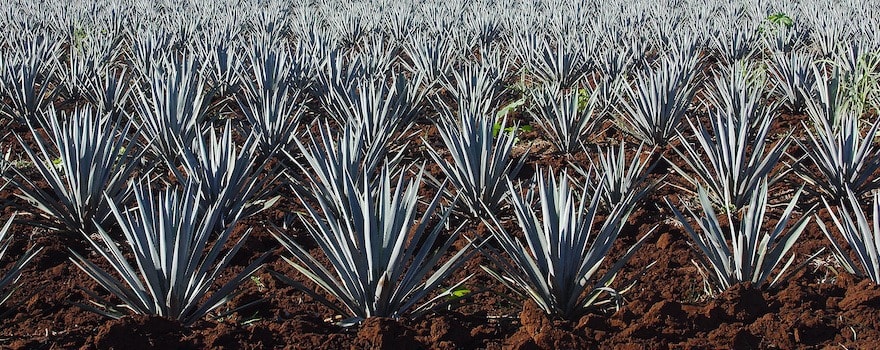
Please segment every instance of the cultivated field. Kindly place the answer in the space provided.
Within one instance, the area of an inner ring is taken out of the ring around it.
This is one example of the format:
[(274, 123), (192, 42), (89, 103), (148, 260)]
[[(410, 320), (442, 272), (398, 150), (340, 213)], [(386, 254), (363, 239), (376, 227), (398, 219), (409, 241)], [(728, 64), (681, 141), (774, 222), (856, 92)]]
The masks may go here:
[(0, 347), (65, 349), (214, 348), (566, 349), (571, 348), (873, 348), (880, 340), (880, 1), (566, 0), (374, 0), (165, 0), (8, 0), (0, 9)]

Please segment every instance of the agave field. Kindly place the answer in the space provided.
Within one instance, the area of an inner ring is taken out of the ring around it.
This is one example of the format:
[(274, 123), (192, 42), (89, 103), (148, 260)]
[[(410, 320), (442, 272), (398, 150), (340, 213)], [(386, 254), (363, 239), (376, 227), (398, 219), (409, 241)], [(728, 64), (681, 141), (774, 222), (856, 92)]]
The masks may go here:
[(489, 349), (672, 348), (871, 348), (880, 343), (880, 5), (874, 0), (361, 0), (7, 0), (0, 9), (0, 347), (37, 349), (182, 348), (374, 348)]

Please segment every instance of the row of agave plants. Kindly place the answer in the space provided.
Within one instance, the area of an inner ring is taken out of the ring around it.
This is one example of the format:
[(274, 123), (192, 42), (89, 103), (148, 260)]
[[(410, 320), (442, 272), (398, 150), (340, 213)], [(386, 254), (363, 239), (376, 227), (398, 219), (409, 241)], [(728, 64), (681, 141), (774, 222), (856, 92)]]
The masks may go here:
[[(611, 264), (604, 262), (631, 214), (664, 178), (651, 174), (660, 158), (682, 179), (683, 199), (695, 198), (695, 208), (667, 203), (690, 237), (712, 293), (746, 281), (770, 288), (796, 270), (790, 250), (813, 217), (829, 238), (834, 254), (848, 271), (880, 283), (880, 221), (878, 197), (878, 42), (872, 29), (842, 25), (856, 15), (872, 24), (872, 10), (830, 1), (772, 5), (758, 1), (728, 2), (512, 2), (504, 7), (488, 2), (260, 2), (256, 3), (189, 1), (161, 4), (136, 0), (96, 2), (6, 2), (0, 66), (6, 153), (0, 164), (3, 186), (22, 198), (20, 212), (0, 230), (0, 254), (6, 252), (14, 219), (85, 240), (90, 251), (71, 251), (71, 260), (105, 290), (89, 292), (96, 312), (116, 318), (127, 312), (165, 316), (190, 325), (223, 305), (270, 255), (260, 255), (220, 286), (218, 282), (251, 232), (237, 232), (238, 223), (289, 199), (305, 210), (297, 216), (324, 256), (315, 258), (287, 229), (269, 225), (292, 266), (317, 289), (290, 276), (275, 274), (355, 322), (371, 316), (404, 317), (427, 313), (465, 281), (448, 281), (469, 257), (482, 253), (491, 263), (485, 271), (556, 318), (576, 318), (591, 308), (615, 305), (633, 282), (617, 279), (627, 262), (651, 236), (646, 231)], [(565, 170), (540, 169), (530, 182), (517, 176), (529, 154), (515, 155), (524, 123), (534, 123), (560, 158), (588, 154), (589, 164), (572, 164)], [(40, 248), (31, 246), (0, 279), (6, 292)], [(804, 183), (778, 211), (771, 195), (793, 177)], [(807, 115), (784, 135), (770, 134), (782, 113)], [(621, 141), (597, 146), (592, 135), (609, 125), (626, 135)], [(474, 236), (451, 217), (461, 217), (490, 226), (489, 236)], [(832, 230), (814, 214), (821, 203), (829, 210)], [(290, 188), (296, 198), (279, 198), (281, 186)], [(806, 192), (815, 204), (805, 207), (800, 198)], [(435, 128), (439, 142), (421, 132)], [(517, 223), (516, 231), (502, 224), (510, 218)]]

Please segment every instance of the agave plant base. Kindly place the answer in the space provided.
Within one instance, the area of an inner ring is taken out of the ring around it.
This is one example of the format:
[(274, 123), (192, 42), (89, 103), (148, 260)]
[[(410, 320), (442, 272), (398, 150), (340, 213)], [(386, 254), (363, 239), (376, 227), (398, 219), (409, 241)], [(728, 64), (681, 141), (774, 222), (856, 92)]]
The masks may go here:
[[(115, 348), (119, 349), (132, 347), (132, 344), (141, 344), (168, 349), (174, 348), (178, 349), (188, 347), (185, 338), (187, 331), (178, 321), (157, 316), (131, 315), (107, 323), (96, 332), (93, 339), (95, 347), (106, 349)], [(155, 337), (161, 334), (166, 335), (161, 337)]]

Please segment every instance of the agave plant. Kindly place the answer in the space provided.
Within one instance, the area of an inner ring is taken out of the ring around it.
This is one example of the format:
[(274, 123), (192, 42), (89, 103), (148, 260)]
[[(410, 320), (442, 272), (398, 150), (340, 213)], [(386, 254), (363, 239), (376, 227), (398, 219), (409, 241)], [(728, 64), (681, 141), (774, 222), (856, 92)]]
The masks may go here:
[[(388, 157), (389, 149), (383, 145), (366, 146), (367, 137), (365, 128), (355, 122), (347, 123), (338, 131), (319, 121), (317, 125), (319, 132), (317, 136), (308, 130), (309, 143), (305, 143), (295, 140), (300, 152), (302, 159), (298, 159), (288, 153), (288, 156), (310, 183), (308, 187), (294, 186), (304, 197), (323, 196), (325, 200), (330, 201), (341, 196), (348, 196), (345, 184), (349, 177), (356, 183), (364, 181), (371, 181), (378, 173), (383, 163), (392, 169), (396, 168), (403, 155), (402, 151)], [(334, 133), (341, 134), (338, 138), (332, 138)]]
[(779, 12), (766, 17), (759, 28), (761, 32), (765, 48), (769, 51), (779, 53), (789, 54), (807, 51), (802, 49), (809, 37), (809, 33), (805, 27), (794, 21), (785, 13)]
[(22, 122), (30, 121), (35, 122), (46, 110), (56, 95), (59, 89), (53, 89), (50, 82), (55, 73), (55, 66), (51, 63), (56, 60), (62, 43), (56, 40), (46, 33), (42, 33), (38, 31), (12, 40), (7, 44), (11, 46), (9, 50), (10, 54), (4, 63), (0, 88), (11, 103), (0, 105), (0, 112), (12, 119)]
[[(227, 268), (249, 235), (250, 230), (237, 239), (232, 239), (236, 220), (242, 208), (227, 218), (228, 225), (221, 225), (223, 211), (218, 205), (205, 204), (196, 182), (187, 182), (182, 191), (173, 187), (157, 193), (143, 183), (135, 188), (136, 207), (128, 208), (113, 202), (110, 207), (124, 237), (125, 242), (117, 242), (99, 225), (96, 239), (89, 234), (83, 235), (94, 250), (112, 269), (106, 270), (75, 251), (71, 251), (73, 263), (121, 302), (124, 310), (113, 306), (93, 292), (89, 292), (98, 306), (80, 305), (107, 317), (118, 318), (129, 312), (137, 314), (160, 316), (180, 321), (184, 326), (189, 326), (231, 299), (235, 289), (260, 267), (268, 253), (260, 256), (238, 273), (231, 274), (231, 279), (214, 289), (218, 278), (229, 272)], [(130, 254), (123, 253), (122, 247), (128, 247)], [(228, 242), (231, 248), (225, 248)]]
[(462, 24), (467, 27), (461, 35), (466, 36), (470, 36), (470, 41), (479, 46), (487, 47), (492, 45), (494, 41), (502, 35), (503, 31), (503, 24), (501, 19), (491, 12), (492, 6), (485, 3), (475, 5), (473, 10), (476, 16), (471, 17), (473, 20), (463, 21)]
[(570, 155), (583, 149), (583, 139), (595, 126), (599, 118), (597, 114), (598, 94), (594, 93), (590, 94), (584, 98), (583, 94), (587, 93), (587, 89), (573, 90), (560, 96), (556, 88), (547, 88), (536, 96), (536, 108), (530, 113), (541, 128), (546, 132), (549, 139), (562, 154)]
[(199, 190), (199, 195), (206, 205), (216, 205), (222, 219), (220, 224), (229, 224), (231, 219), (248, 217), (271, 206), (278, 198), (271, 199), (263, 198), (268, 194), (270, 184), (282, 174), (264, 176), (263, 170), (268, 160), (257, 157), (257, 140), (251, 133), (240, 147), (233, 139), (233, 132), (231, 122), (227, 122), (221, 134), (210, 128), (195, 136), (193, 148), (181, 147), (175, 152), (180, 160), (179, 170), (175, 164), (168, 165), (179, 183), (194, 182)]
[(160, 70), (160, 74), (165, 73), (160, 66), (166, 64), (164, 61), (172, 59), (170, 56), (179, 52), (174, 44), (178, 38), (168, 29), (153, 25), (146, 25), (129, 28), (124, 32), (131, 46), (127, 56), (132, 66), (139, 76), (144, 77), (149, 77), (153, 74), (155, 70)]
[[(578, 194), (570, 187), (568, 176), (564, 172), (558, 180), (551, 170), (548, 177), (541, 172), (536, 174), (538, 193), (531, 188), (524, 198), (514, 194), (511, 199), (518, 224), (525, 236), (525, 244), (503, 229), (495, 216), (490, 216), (494, 222), (493, 236), (501, 250), (509, 260), (486, 248), (498, 271), (484, 267), (484, 269), (515, 292), (532, 299), (548, 315), (574, 321), (592, 307), (597, 307), (612, 301), (632, 286), (630, 284), (616, 291), (611, 286), (622, 268), (646, 240), (649, 234), (645, 235), (629, 248), (619, 260), (603, 273), (597, 274), (599, 269), (635, 206), (630, 196), (608, 214), (600, 225), (596, 222), (603, 190), (601, 186), (595, 193)], [(540, 215), (533, 209), (536, 198), (541, 209)], [(511, 192), (517, 191), (512, 182), (508, 181), (507, 186)], [(602, 296), (609, 293), (611, 299)], [(581, 188), (589, 189), (588, 183)]]
[(518, 160), (512, 156), (513, 147), (516, 141), (516, 126), (510, 132), (506, 131), (506, 121), (502, 120), (498, 125), (497, 132), (495, 119), (490, 117), (482, 117), (478, 115), (462, 115), (456, 119), (447, 108), (437, 127), (451, 159), (445, 157), (425, 140), (424, 143), (429, 150), (429, 154), (455, 189), (463, 214), (472, 217), (478, 217), (487, 212), (494, 212), (502, 206), (504, 199), (508, 194), (503, 182), (508, 178), (516, 175), (524, 163), (529, 152), (525, 152)]
[(559, 35), (553, 38), (555, 42), (551, 43), (549, 39), (539, 34), (529, 33), (516, 45), (519, 55), (524, 63), (524, 68), (528, 69), (529, 73), (534, 74), (543, 84), (554, 84), (565, 88), (569, 88), (576, 84), (584, 75), (589, 64), (584, 50), (580, 49), (585, 46), (575, 38), (570, 38), (571, 35)]
[(810, 91), (812, 86), (816, 83), (814, 76), (809, 72), (812, 65), (813, 57), (808, 54), (799, 52), (774, 52), (770, 71), (776, 82), (776, 92), (784, 98), (784, 103), (787, 108), (794, 112), (798, 112), (803, 111), (806, 106), (806, 101), (809, 96), (805, 91)]
[(70, 46), (65, 51), (65, 55), (66, 60), (58, 60), (53, 62), (56, 66), (52, 68), (59, 73), (57, 73), (63, 93), (70, 100), (74, 100), (80, 98), (84, 95), (84, 90), (81, 82), (88, 80), (88, 77), (95, 74), (98, 63), (97, 58), (93, 56), (91, 50), (86, 51), (76, 46)]
[(815, 83), (813, 87), (807, 86), (801, 88), (802, 92), (806, 97), (805, 102), (807, 114), (814, 125), (821, 125), (826, 124), (831, 126), (834, 131), (839, 131), (842, 116), (849, 112), (861, 115), (861, 110), (852, 110), (849, 102), (846, 98), (843, 83), (842, 71), (838, 67), (833, 68), (829, 76), (824, 73), (825, 67), (817, 65), (813, 65), (812, 70)]
[(805, 20), (810, 22), (811, 29), (811, 40), (814, 45), (818, 47), (818, 51), (824, 57), (830, 57), (841, 44), (853, 41), (854, 27), (848, 26), (847, 23), (851, 18), (851, 12), (844, 9), (831, 3), (821, 2), (811, 3), (805, 4), (804, 12), (810, 12), (821, 13), (821, 16), (805, 16)]
[(251, 65), (254, 78), (238, 77), (245, 82), (244, 97), (237, 97), (238, 103), (259, 142), (261, 153), (265, 156), (284, 150), (291, 146), (296, 136), (296, 131), (300, 120), (305, 111), (300, 96), (298, 72), (310, 69), (301, 65), (287, 49), (270, 50), (265, 48), (251, 53)]
[(412, 74), (424, 74), (428, 84), (432, 85), (447, 77), (453, 69), (453, 67), (459, 58), (455, 41), (450, 36), (430, 36), (420, 32), (409, 36), (403, 47), (403, 51), (412, 63), (404, 63), (404, 65)]
[(591, 60), (597, 67), (602, 76), (606, 78), (616, 79), (619, 76), (624, 76), (644, 53), (646, 49), (644, 44), (637, 41), (629, 40), (620, 38), (621, 42), (607, 41), (600, 49), (593, 53)]
[[(709, 99), (718, 109), (709, 112), (711, 129), (696, 123), (688, 118), (688, 122), (698, 142), (699, 147), (687, 142), (682, 142), (683, 151), (676, 147), (675, 152), (685, 161), (694, 176), (672, 163), (672, 167), (694, 186), (703, 186), (707, 188), (714, 202), (723, 206), (731, 206), (737, 209), (744, 207), (749, 201), (755, 187), (761, 181), (767, 180), (771, 185), (780, 178), (781, 174), (774, 173), (774, 169), (786, 151), (790, 141), (790, 133), (771, 146), (766, 145), (774, 118), (775, 106), (764, 106), (760, 99), (761, 91), (741, 83), (737, 83), (738, 78), (734, 77), (727, 81), (720, 79), (716, 80), (716, 89)], [(749, 72), (732, 69), (731, 74), (738, 76)]]
[(103, 114), (122, 115), (128, 103), (132, 90), (129, 73), (125, 68), (118, 69), (108, 68), (104, 68), (93, 74), (87, 75), (86, 80), (82, 83), (82, 87), (84, 98), (90, 103), (96, 107), (96, 111)]
[(139, 127), (143, 132), (156, 156), (160, 159), (172, 164), (178, 162), (177, 151), (179, 147), (191, 147), (201, 128), (211, 101), (212, 92), (204, 90), (204, 81), (198, 73), (198, 62), (191, 56), (183, 59), (165, 58), (152, 62), (145, 78), (149, 86), (149, 91), (142, 91), (140, 85), (135, 85), (136, 105), (140, 121)]
[(875, 192), (872, 209), (873, 215), (873, 221), (869, 221), (861, 207), (858, 198), (853, 192), (847, 190), (847, 201), (837, 207), (836, 213), (829, 202), (822, 199), (837, 230), (842, 235), (857, 258), (858, 266), (843, 249), (837, 239), (829, 231), (824, 223), (817, 217), (817, 221), (821, 223), (819, 226), (831, 242), (835, 257), (848, 272), (860, 277), (866, 277), (875, 283), (880, 284), (880, 193)]
[(217, 94), (223, 96), (236, 91), (241, 78), (240, 74), (246, 61), (241, 46), (242, 41), (236, 39), (239, 34), (238, 29), (233, 28), (234, 24), (217, 24), (209, 26), (199, 33), (197, 38), (187, 42), (189, 49), (205, 64), (204, 79), (210, 82)]
[(440, 238), (451, 211), (446, 209), (440, 216), (439, 222), (434, 223), (432, 218), (437, 211), (441, 197), (439, 193), (429, 201), (423, 215), (418, 216), (415, 211), (421, 206), (418, 191), (422, 183), (422, 172), (413, 180), (406, 181), (402, 175), (395, 182), (385, 167), (373, 181), (366, 179), (357, 182), (344, 170), (344, 190), (332, 198), (316, 197), (317, 207), (306, 204), (309, 219), (301, 215), (308, 231), (329, 261), (329, 269), (290, 237), (276, 230), (274, 235), (294, 259), (284, 259), (311, 281), (334, 298), (334, 302), (300, 283), (282, 275), (277, 277), (302, 290), (348, 318), (343, 323), (354, 323), (369, 317), (389, 317), (396, 318), (423, 313), (431, 307), (433, 302), (449, 294), (444, 293), (424, 302), (455, 270), (471, 253), (470, 245), (456, 252), (445, 263), (439, 264), (457, 237), (457, 229), (444, 240)]
[(757, 129), (762, 123), (765, 117), (772, 116), (779, 105), (779, 102), (767, 104), (762, 102), (766, 94), (767, 73), (757, 65), (747, 60), (738, 60), (722, 67), (714, 72), (713, 84), (705, 90), (705, 103), (708, 109), (718, 113), (745, 121), (750, 126)]
[[(38, 185), (37, 179), (30, 179), (20, 170), (12, 168), (10, 179), (13, 185), (22, 192), (20, 196), (38, 209), (48, 226), (61, 231), (86, 233), (94, 231), (94, 224), (102, 224), (111, 217), (110, 200), (122, 202), (129, 196), (127, 182), (140, 166), (140, 156), (143, 152), (134, 140), (137, 134), (130, 132), (131, 123), (111, 121), (86, 107), (76, 110), (68, 116), (50, 109), (44, 119), (49, 124), (43, 125), (27, 124), (38, 150), (34, 150), (20, 135), (16, 136), (40, 176), (39, 180), (47, 182), (48, 188)], [(50, 138), (45, 138), (40, 130), (45, 130)]]
[[(641, 143), (628, 161), (627, 157), (628, 151), (625, 143), (622, 139), (616, 147), (612, 145), (604, 149), (599, 148), (598, 161), (591, 164), (597, 173), (595, 182), (592, 186), (593, 191), (600, 194), (605, 209), (610, 210), (624, 204), (626, 200), (636, 200), (640, 199), (665, 179), (665, 176), (647, 183), (648, 176), (657, 164), (657, 161), (651, 162), (656, 150), (652, 148), (646, 155), (643, 151), (645, 146)], [(583, 174), (589, 176), (584, 171), (578, 170)]]
[[(458, 105), (458, 113), (461, 115), (491, 115), (497, 106), (498, 90), (498, 85), (501, 79), (501, 72), (491, 67), (491, 64), (484, 66), (473, 64), (465, 66), (459, 73), (459, 70), (453, 70), (453, 80), (443, 80), (441, 84), (452, 96)], [(448, 109), (444, 102), (439, 102), (443, 109)]]
[(373, 78), (379, 79), (375, 77), (366, 77), (365, 68), (360, 66), (360, 61), (353, 61), (347, 60), (344, 49), (333, 46), (337, 43), (329, 43), (322, 41), (316, 41), (316, 50), (320, 52), (324, 56), (320, 63), (315, 85), (314, 86), (315, 93), (319, 96), (321, 102), (327, 110), (332, 110), (332, 108), (344, 108), (346, 105), (350, 86), (361, 80)]
[(402, 75), (397, 75), (392, 86), (388, 86), (384, 81), (373, 81), (366, 79), (356, 79), (350, 86), (330, 88), (322, 99), (325, 108), (330, 112), (330, 116), (340, 125), (351, 122), (357, 122), (364, 130), (366, 138), (366, 147), (380, 147), (388, 144), (397, 137), (399, 133), (405, 133), (411, 126), (412, 118), (418, 113), (424, 93), (417, 88), (422, 83), (408, 79)]
[(388, 36), (395, 42), (399, 43), (404, 41), (419, 29), (416, 23), (417, 18), (414, 14), (415, 3), (396, 3), (388, 7), (383, 16), (386, 22), (383, 28), (383, 34)]
[(624, 130), (650, 146), (664, 146), (677, 136), (677, 130), (681, 120), (688, 110), (697, 88), (696, 76), (699, 71), (698, 67), (699, 61), (694, 48), (689, 52), (676, 53), (661, 59), (659, 67), (636, 74), (636, 87), (626, 85), (623, 89), (621, 107), (618, 108), (621, 126)]
[[(782, 214), (772, 229), (766, 232), (763, 225), (768, 218), (768, 186), (765, 180), (753, 188), (754, 193), (743, 211), (735, 211), (725, 206), (722, 217), (717, 214), (706, 190), (702, 186), (697, 190), (702, 212), (702, 216), (687, 208), (688, 213), (698, 224), (699, 232), (680, 211), (667, 200), (667, 203), (692, 240), (698, 255), (699, 267), (709, 271), (708, 276), (714, 289), (723, 291), (738, 283), (750, 282), (757, 286), (771, 288), (783, 281), (790, 275), (785, 273), (795, 259), (793, 255), (781, 266), (773, 279), (770, 278), (806, 227), (815, 206), (802, 215), (790, 228), (788, 224), (792, 217), (803, 188), (799, 189), (790, 200)], [(727, 223), (722, 226), (722, 220)]]
[(611, 43), (607, 42), (593, 53), (591, 60), (596, 67), (596, 72), (588, 75), (586, 81), (593, 81), (591, 96), (596, 94), (599, 114), (603, 115), (616, 107), (620, 90), (626, 82), (626, 77), (645, 49), (637, 42), (628, 41), (619, 43)]
[(356, 46), (351, 52), (351, 59), (361, 66), (366, 77), (374, 77), (376, 78), (388, 76), (392, 71), (392, 67), (399, 55), (400, 49), (400, 44), (392, 40), (386, 40), (384, 36), (380, 35), (370, 34), (358, 41)]
[[(839, 119), (838, 131), (827, 119), (816, 120), (815, 131), (802, 124), (807, 131), (807, 137), (803, 142), (796, 141), (806, 154), (797, 165), (796, 172), (806, 183), (810, 190), (825, 195), (838, 202), (845, 201), (847, 188), (860, 196), (880, 187), (880, 179), (875, 175), (880, 165), (880, 148), (875, 141), (880, 125), (880, 120), (876, 120), (863, 132), (863, 122), (860, 117), (851, 113), (843, 113)], [(806, 160), (812, 161), (816, 168), (806, 168), (802, 163)]]
[(53, 68), (67, 97), (73, 100), (80, 98), (87, 94), (88, 86), (86, 82), (93, 80), (103, 71), (110, 69), (116, 54), (121, 49), (122, 37), (109, 32), (103, 32), (97, 28), (92, 29), (68, 28), (73, 30), (71, 37), (66, 44), (65, 54), (55, 61)]
[(757, 32), (748, 28), (748, 23), (741, 23), (721, 22), (720, 26), (724, 27), (711, 31), (710, 42), (711, 46), (717, 51), (720, 57), (729, 63), (748, 59), (755, 54), (757, 41)]
[[(32, 246), (25, 251), (7, 271), (0, 273), (0, 307), (6, 302), (14, 291), (14, 288), (8, 288), (17, 281), (20, 276), (23, 269), (42, 249), (35, 246)], [(7, 250), (12, 243), (12, 236), (7, 236), (16, 216), (14, 213), (0, 229), (0, 261), (6, 256)]]

